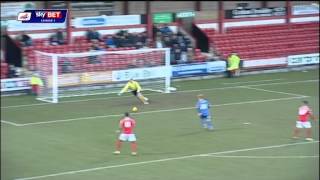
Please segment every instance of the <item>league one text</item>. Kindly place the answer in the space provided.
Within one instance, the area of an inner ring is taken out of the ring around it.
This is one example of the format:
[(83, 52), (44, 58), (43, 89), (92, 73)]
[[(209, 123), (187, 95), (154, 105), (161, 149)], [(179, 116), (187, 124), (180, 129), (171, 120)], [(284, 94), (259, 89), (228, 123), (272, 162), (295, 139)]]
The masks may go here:
[(17, 20), (22, 22), (23, 23), (64, 23), (67, 15), (67, 10), (59, 10), (56, 9), (52, 10), (25, 10), (24, 12), (20, 12), (17, 17)]

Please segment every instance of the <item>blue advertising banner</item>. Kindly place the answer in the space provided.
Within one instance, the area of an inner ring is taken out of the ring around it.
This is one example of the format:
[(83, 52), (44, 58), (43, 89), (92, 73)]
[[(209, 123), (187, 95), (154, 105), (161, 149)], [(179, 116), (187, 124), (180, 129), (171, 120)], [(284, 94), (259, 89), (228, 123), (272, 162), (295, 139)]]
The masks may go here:
[(226, 70), (226, 61), (214, 61), (212, 62), (207, 62), (207, 73), (214, 73), (225, 72)]
[(8, 79), (1, 79), (1, 92), (10, 91), (23, 90), (27, 89), (31, 89), (30, 84), (29, 85), (30, 78), (12, 78)]
[(172, 76), (174, 77), (183, 76), (192, 75), (203, 74), (207, 73), (207, 70), (206, 63), (194, 63), (190, 64), (186, 64), (176, 65), (172, 66)]
[(212, 73), (216, 73), (225, 72), (226, 70), (226, 62), (224, 61), (215, 61), (211, 62), (196, 63), (188, 64), (184, 64), (176, 65), (172, 66), (172, 76), (175, 77), (187, 76), (204, 75)]

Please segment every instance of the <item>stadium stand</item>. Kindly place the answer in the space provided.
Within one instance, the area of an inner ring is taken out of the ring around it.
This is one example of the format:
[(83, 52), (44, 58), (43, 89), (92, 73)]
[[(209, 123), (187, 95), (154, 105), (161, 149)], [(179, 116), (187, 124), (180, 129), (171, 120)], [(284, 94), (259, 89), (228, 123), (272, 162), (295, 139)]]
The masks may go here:
[(5, 62), (1, 62), (1, 79), (3, 79), (8, 77), (8, 64)]
[[(167, 26), (156, 26), (155, 28), (155, 32), (157, 37), (155, 39), (159, 40), (163, 45), (163, 47), (168, 47), (172, 49), (171, 51), (172, 55), (171, 63), (173, 64), (184, 63), (203, 62), (207, 60), (208, 58), (206, 55), (202, 54), (200, 49), (195, 48), (192, 43), (190, 38), (187, 37), (183, 32), (179, 31), (176, 33), (170, 30), (171, 29)], [(192, 57), (186, 55), (188, 54), (193, 54)], [(184, 61), (183, 55), (187, 56), (185, 60)], [(189, 52), (191, 49), (192, 53)]]
[[(104, 35), (101, 41), (88, 41), (86, 36), (82, 36), (74, 37), (72, 44), (54, 45), (50, 45), (50, 39), (33, 39), (33, 45), (25, 47), (21, 46), (24, 61), (26, 61), (26, 69), (31, 71), (35, 70), (37, 62), (36, 63), (34, 50), (45, 52), (54, 53), (71, 53), (86, 52), (92, 49), (92, 45), (93, 47), (96, 42), (100, 48), (109, 51), (133, 50), (147, 47), (147, 46), (154, 46), (153, 42), (149, 45), (148, 40), (146, 37), (146, 33), (128, 33), (124, 31), (120, 31), (114, 35)], [(186, 45), (186, 54), (192, 54), (191, 60), (186, 63), (200, 62), (204, 62), (209, 58), (201, 53), (200, 49), (193, 49), (190, 39), (180, 33), (175, 33), (177, 44), (180, 37), (182, 41), (181, 43)], [(102, 65), (89, 65), (93, 67), (91, 69), (113, 69), (115, 65), (117, 69), (118, 67), (117, 63), (108, 64), (106, 63), (102, 63), (103, 66), (106, 65), (106, 68), (100, 67)], [(109, 47), (105, 41), (112, 36), (115, 43), (115, 47)], [(115, 62), (117, 58), (122, 59), (121, 55), (114, 58)], [(190, 51), (188, 47), (191, 47), (193, 52), (189, 53), (188, 51)], [(125, 68), (127, 64), (121, 64), (121, 67)], [(170, 34), (170, 41), (174, 41), (171, 36)], [(183, 49), (179, 43), (179, 49)], [(126, 37), (122, 40), (121, 37)], [(162, 40), (163, 38), (166, 36), (162, 36)], [(190, 58), (190, 56), (187, 57)]]
[[(87, 38), (85, 36), (81, 36), (79, 37), (75, 37), (74, 39), (74, 43), (67, 45), (50, 45), (49, 40), (50, 39), (35, 39), (33, 40), (33, 44), (32, 46), (22, 47), (22, 52), (25, 57), (23, 57), (27, 62), (26, 61), (27, 66), (26, 68), (31, 71), (35, 70), (36, 64), (36, 62), (34, 52), (35, 50), (44, 52), (55, 53), (73, 53), (86, 52), (90, 50), (94, 43), (95, 42), (88, 42)], [(126, 47), (120, 43), (116, 43), (121, 47), (109, 47), (105, 45), (105, 42), (100, 41), (102, 42), (97, 42), (100, 48), (109, 51), (110, 51), (132, 50), (137, 49), (136, 46), (131, 45)], [(140, 35), (134, 34), (129, 34), (134, 37), (138, 37)], [(110, 35), (106, 35), (103, 38), (104, 41)], [(117, 34), (112, 37), (117, 38)]]
[(204, 29), (203, 32), (207, 35), (210, 40), (210, 46), (216, 49), (221, 57), (226, 58), (231, 52), (237, 52), (242, 59), (252, 59), (265, 58), (263, 59), (299, 54), (315, 53), (319, 51), (319, 23), (313, 23), (304, 23), (285, 25), (265, 25), (250, 27), (240, 27), (227, 29), (226, 34), (216, 34), (214, 30), (210, 29)]

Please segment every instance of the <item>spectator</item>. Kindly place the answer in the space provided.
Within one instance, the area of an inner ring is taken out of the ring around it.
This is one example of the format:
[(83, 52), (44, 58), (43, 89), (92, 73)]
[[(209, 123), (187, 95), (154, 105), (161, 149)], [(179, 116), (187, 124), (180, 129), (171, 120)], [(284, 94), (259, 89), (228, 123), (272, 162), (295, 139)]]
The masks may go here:
[(64, 35), (62, 30), (60, 29), (58, 29), (57, 33), (56, 31), (56, 36), (58, 44), (61, 45), (65, 44)]
[(180, 62), (181, 60), (181, 49), (180, 48), (176, 48), (174, 51), (174, 57), (176, 62)]
[(49, 39), (49, 40), (50, 45), (57, 46), (55, 45), (59, 45), (59, 43), (58, 39), (57, 34), (52, 34)]
[(187, 52), (182, 51), (181, 54), (180, 64), (181, 63), (187, 63), (188, 59), (187, 58)]
[(172, 43), (169, 36), (165, 36), (164, 39), (164, 46), (167, 47), (172, 47), (173, 44)]
[(162, 35), (162, 33), (160, 32), (156, 32), (156, 37), (161, 37)]
[(112, 36), (107, 36), (107, 39), (105, 41), (106, 46), (111, 48), (115, 48), (116, 46), (115, 42)]
[(135, 39), (136, 39), (134, 34), (132, 34), (130, 33), (129, 35), (129, 32), (126, 36), (126, 38), (128, 42), (128, 47), (131, 47), (134, 43), (135, 45)]
[(9, 65), (8, 76), (8, 78), (13, 78), (17, 77), (16, 71), (16, 67), (13, 65)]
[(219, 60), (219, 54), (212, 46), (211, 48), (210, 46), (209, 50), (208, 54), (209, 52), (209, 57), (212, 58), (213, 61)]
[(119, 47), (120, 45), (120, 36), (116, 34), (115, 35), (114, 37), (113, 35), (113, 39), (114, 41), (115, 47)]
[(194, 52), (193, 54), (193, 49), (191, 48), (187, 48), (187, 61), (192, 61), (193, 60)]
[(179, 47), (179, 45), (177, 44), (173, 44), (173, 47), (171, 48), (173, 53), (175, 50), (176, 49), (180, 48)]
[(72, 66), (71, 62), (69, 60), (65, 59), (62, 64), (62, 73), (71, 73), (73, 69)]
[(183, 36), (177, 36), (177, 40), (178, 44), (184, 43), (185, 41), (184, 42)]
[(158, 36), (156, 40), (156, 48), (163, 48), (164, 46), (163, 45), (163, 41), (162, 43), (161, 37)]
[(192, 44), (190, 39), (185, 36), (183, 37), (184, 41), (184, 42), (187, 46), (188, 47), (192, 47)]
[(123, 36), (125, 31), (124, 30), (120, 30), (117, 34), (119, 36)]
[[(99, 56), (95, 55), (91, 56), (89, 56), (88, 59), (88, 61), (89, 59), (88, 64), (94, 64), (101, 63), (100, 59), (99, 61)], [(93, 52), (102, 50), (102, 49), (99, 45), (98, 41), (97, 40), (95, 41), (94, 42), (90, 48), (89, 52), (90, 51)]]
[(40, 91), (40, 86), (43, 86), (44, 85), (42, 80), (40, 78), (38, 73), (34, 73), (30, 79), (30, 84), (32, 88), (31, 89), (31, 94), (34, 95), (39, 95)]
[(178, 29), (177, 35), (178, 37), (182, 36), (183, 38), (183, 33), (181, 32), (181, 28), (179, 26)]
[(212, 56), (213, 56), (217, 53), (216, 52), (213, 47), (210, 47), (208, 53)]
[(23, 46), (32, 46), (32, 41), (31, 37), (24, 32), (22, 34), (18, 39), (22, 45)]
[(152, 39), (148, 38), (147, 39), (145, 45), (146, 48), (153, 48), (154, 47)]
[(18, 67), (15, 67), (16, 72), (15, 75), (16, 77), (20, 77), (22, 74), (22, 68)]
[(134, 39), (134, 44), (136, 44), (138, 42), (142, 42), (143, 40), (142, 34), (140, 33), (136, 35)]
[(101, 48), (98, 40), (92, 40), (92, 44), (90, 50), (93, 51), (98, 51), (103, 49)]
[(172, 32), (170, 28), (165, 24), (162, 26), (160, 26), (159, 31), (164, 34), (168, 34)]
[(177, 35), (173, 34), (171, 37), (171, 43), (174, 44), (178, 44), (178, 40)]
[(227, 70), (228, 76), (229, 78), (237, 76), (239, 76), (240, 70), (240, 58), (236, 53), (232, 53), (228, 58), (228, 64), (227, 62), (228, 66)]
[(146, 32), (143, 32), (141, 35), (142, 41), (140, 42), (145, 43), (146, 43), (147, 37), (148, 37)]
[(100, 41), (101, 40), (100, 37), (100, 33), (97, 31), (93, 31), (95, 30), (91, 28), (87, 31), (86, 36), (88, 41), (91, 41), (95, 39)]
[(136, 43), (135, 46), (136, 49), (141, 49), (143, 47), (143, 43), (139, 41), (139, 42)]
[(146, 67), (144, 66), (145, 62), (143, 59), (135, 59), (131, 62), (133, 63), (131, 64), (127, 67), (133, 68)]
[(182, 43), (179, 44), (179, 46), (182, 52), (187, 52), (187, 48), (186, 44), (182, 42)]
[(120, 35), (119, 43), (119, 47), (128, 47), (129, 44), (127, 39), (126, 39), (124, 35), (122, 35), (121, 37)]

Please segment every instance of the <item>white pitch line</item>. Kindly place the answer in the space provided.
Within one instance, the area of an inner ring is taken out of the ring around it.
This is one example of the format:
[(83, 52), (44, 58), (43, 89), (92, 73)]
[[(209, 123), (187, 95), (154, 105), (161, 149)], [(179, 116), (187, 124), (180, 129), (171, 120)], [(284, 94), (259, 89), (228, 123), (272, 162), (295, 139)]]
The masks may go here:
[[(256, 86), (275, 85), (301, 83), (306, 83), (319, 81), (318, 79), (314, 79), (312, 80), (294, 81), (288, 82), (270, 83), (261, 84), (249, 85), (245, 86), (247, 87), (251, 87), (251, 86), (255, 87)], [(202, 91), (220, 90), (229, 89), (240, 88), (244, 86), (232, 86), (230, 87), (212, 88), (201, 89), (191, 90), (185, 90), (174, 92), (175, 93), (186, 93)], [(98, 100), (115, 99), (119, 98), (123, 98), (132, 97), (130, 96), (122, 96), (120, 97), (113, 97), (99, 98), (95, 98), (79, 100), (75, 100), (65, 101), (59, 102), (59, 104), (67, 103), (82, 102)], [(27, 107), (34, 106), (49, 105), (53, 105), (53, 103), (36, 103), (32, 104), (17, 105), (9, 106), (4, 106), (0, 108), (2, 109), (12, 108)], [(148, 94), (145, 95), (162, 95), (164, 94), (154, 93), (150, 93)]]
[[(99, 118), (118, 117), (120, 117), (124, 115), (122, 114), (115, 114), (111, 115), (106, 115), (94, 116), (77, 118), (67, 119), (58, 120), (44, 121), (37, 122), (31, 123), (19, 124), (20, 127), (23, 126), (35, 125), (44, 124), (56, 123), (65, 122), (75, 121), (82, 120), (94, 119)], [(232, 105), (250, 104), (255, 103), (270, 102), (274, 101), (287, 100), (304, 98), (306, 97), (289, 97), (287, 98), (282, 98), (272, 99), (260, 100), (248, 101), (229, 103), (213, 105), (213, 107), (225, 106)], [(182, 108), (168, 109), (160, 110), (148, 111), (144, 112), (132, 113), (133, 115), (146, 114), (155, 113), (168, 112), (184, 110), (195, 109), (195, 107), (184, 107)]]
[(226, 83), (222, 83), (227, 85), (232, 84), (243, 84), (248, 83), (263, 82), (275, 81), (286, 80), (284, 79), (266, 79), (266, 80), (252, 81), (248, 81), (238, 82)]
[(18, 124), (13, 122), (2, 120), (1, 119), (1, 123), (7, 124), (15, 126), (21, 126), (21, 124)]
[(57, 173), (30, 177), (20, 178), (14, 179), (17, 180), (26, 180), (39, 179), (43, 178), (60, 176), (65, 175), (70, 175), (80, 173), (95, 171), (99, 170), (116, 168), (129, 166), (133, 166), (138, 165), (155, 163), (176, 160), (187, 159), (197, 157), (205, 157), (209, 155), (228, 154), (228, 153), (243, 152), (256, 150), (267, 149), (278, 148), (290, 146), (306, 144), (314, 143), (318, 143), (320, 141), (313, 141), (311, 142), (303, 142), (284, 144), (278, 145), (266, 146), (251, 148), (239, 149), (235, 150), (223, 151), (211, 153), (199, 154), (183, 156), (177, 157), (160, 159), (156, 160), (144, 161), (134, 163), (130, 163), (117, 165), (105, 166), (93, 168), (84, 169), (80, 170), (68, 171)]
[(291, 95), (303, 97), (309, 97), (309, 96), (298, 94), (285, 92), (270, 90), (263, 89), (261, 88), (257, 88), (245, 86), (243, 86), (243, 88), (255, 90), (268, 92), (282, 94)]
[(314, 82), (319, 82), (319, 79), (315, 79), (313, 80), (305, 80), (299, 81), (285, 82), (270, 83), (262, 84), (248, 85), (246, 86), (255, 87), (259, 86), (272, 85), (276, 85), (291, 84), (299, 83)]
[(311, 158), (319, 158), (319, 156), (229, 156), (213, 155), (209, 155), (206, 157), (221, 158), (236, 158), (253, 159), (294, 159)]

